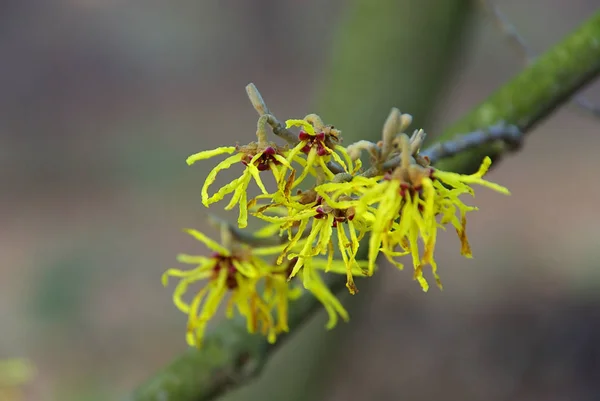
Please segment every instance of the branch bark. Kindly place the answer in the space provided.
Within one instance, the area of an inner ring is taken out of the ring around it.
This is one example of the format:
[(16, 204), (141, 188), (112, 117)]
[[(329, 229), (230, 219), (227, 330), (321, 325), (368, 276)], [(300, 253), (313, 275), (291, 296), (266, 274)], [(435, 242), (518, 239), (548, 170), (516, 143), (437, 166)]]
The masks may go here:
[[(501, 122), (517, 126), (522, 133), (529, 133), (555, 110), (569, 100), (582, 88), (593, 81), (600, 72), (600, 11), (598, 11), (564, 39), (542, 55), (533, 63), (439, 136), (435, 138), (436, 142), (450, 140), (461, 134), (487, 128)], [(485, 156), (489, 156), (495, 161), (513, 148), (502, 141), (497, 141), (467, 151), (456, 156), (442, 161), (435, 166), (441, 169), (467, 173), (475, 172)]]
[[(449, 140), (460, 134), (492, 126), (501, 121), (517, 126), (524, 134), (528, 132), (600, 73), (600, 10), (561, 42), (540, 57), (532, 64), (440, 136), (436, 140)], [(132, 397), (133, 401), (202, 401), (212, 399), (222, 394), (230, 388), (246, 382), (260, 373), (272, 352), (286, 337), (281, 337), (275, 345), (269, 345), (263, 337), (248, 334), (243, 323), (234, 320), (224, 322), (208, 335), (202, 350), (191, 349), (139, 387)], [(467, 173), (477, 168), (485, 154), (497, 159), (511, 148), (499, 141), (468, 150), (452, 158), (439, 162), (438, 167), (448, 170)], [(321, 306), (312, 296), (304, 296), (290, 306), (289, 331), (294, 332)], [(333, 289), (344, 289), (345, 276), (333, 277), (331, 284)]]

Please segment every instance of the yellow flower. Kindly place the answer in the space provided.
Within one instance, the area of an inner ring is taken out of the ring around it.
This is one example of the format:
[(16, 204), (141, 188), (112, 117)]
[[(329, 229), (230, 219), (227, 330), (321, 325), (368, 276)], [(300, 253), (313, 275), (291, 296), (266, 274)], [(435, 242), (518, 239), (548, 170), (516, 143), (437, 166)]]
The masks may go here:
[[(221, 147), (213, 150), (199, 152), (188, 157), (186, 161), (189, 166), (200, 160), (208, 159), (223, 154), (238, 152), (222, 161), (210, 171), (203, 185), (201, 193), (203, 203), (207, 208), (210, 204), (220, 201), (229, 193), (233, 193), (232, 197), (225, 209), (229, 210), (239, 203), (239, 211), (238, 224), (240, 228), (247, 227), (247, 191), (249, 183), (253, 178), (263, 194), (269, 194), (260, 177), (260, 171), (271, 170), (277, 183), (281, 182), (286, 168), (292, 168), (284, 156), (287, 150), (270, 142), (254, 142), (244, 146)], [(241, 176), (220, 188), (215, 194), (209, 197), (208, 188), (215, 182), (218, 172), (227, 169), (238, 162), (246, 166)], [(284, 165), (283, 169), (279, 169), (278, 165)]]
[[(212, 256), (179, 255), (179, 262), (195, 265), (192, 270), (170, 269), (163, 274), (164, 286), (170, 277), (180, 278), (173, 294), (174, 305), (188, 315), (188, 344), (200, 346), (209, 320), (215, 316), (220, 305), (225, 304), (226, 317), (231, 318), (236, 309), (245, 319), (249, 333), (260, 332), (273, 343), (279, 334), (289, 330), (288, 315), (289, 303), (307, 291), (322, 303), (329, 316), (327, 328), (333, 328), (339, 319), (348, 320), (347, 312), (328, 286), (324, 273), (345, 274), (348, 292), (356, 294), (355, 275), (374, 275), (377, 257), (381, 254), (399, 269), (404, 268), (397, 258), (411, 255), (415, 279), (426, 292), (430, 286), (423, 275), (423, 266), (430, 265), (437, 284), (441, 288), (434, 252), (439, 230), (453, 225), (461, 242), (461, 255), (472, 257), (466, 233), (467, 213), (478, 208), (466, 205), (460, 198), (465, 194), (475, 195), (471, 185), (480, 185), (508, 195), (506, 188), (483, 179), (492, 161), (487, 157), (476, 174), (466, 175), (442, 171), (430, 166), (430, 158), (418, 153), (426, 135), (423, 130), (415, 130), (410, 138), (404, 132), (413, 118), (394, 108), (383, 126), (382, 140), (377, 142), (360, 141), (346, 148), (341, 145), (341, 131), (330, 125), (325, 125), (319, 116), (310, 114), (301, 119), (286, 120), (285, 127), (272, 115), (254, 85), (247, 88), (251, 102), (260, 115), (257, 125), (257, 141), (244, 146), (223, 147), (194, 154), (187, 158), (187, 164), (221, 155), (229, 155), (210, 171), (202, 187), (202, 203), (207, 207), (232, 193), (226, 211), (239, 205), (238, 227), (247, 227), (248, 212), (269, 224), (252, 234), (222, 229), (222, 245), (195, 230), (185, 230), (213, 251)], [(209, 188), (216, 180), (218, 173), (240, 163), (246, 166), (240, 176), (209, 195)], [(369, 246), (365, 261), (357, 261), (361, 239), (369, 233)], [(260, 173), (269, 170), (276, 184), (274, 192), (267, 191)], [(288, 142), (291, 149), (279, 146), (267, 140), (268, 130)], [(206, 283), (190, 300), (184, 300), (189, 286), (201, 281)], [(368, 150), (371, 167), (361, 172), (361, 153)], [(255, 181), (261, 193), (249, 200), (247, 193), (251, 181)], [(307, 181), (309, 176), (314, 177), (316, 184), (301, 190), (299, 186)], [(273, 247), (256, 247), (268, 243), (281, 244)], [(300, 127), (297, 136), (291, 127)], [(271, 237), (283, 236), (273, 242)], [(339, 254), (341, 261), (333, 260)]]
[[(304, 169), (293, 184), (292, 188), (296, 187), (306, 178), (309, 173), (315, 176), (323, 175), (326, 179), (331, 180), (335, 175), (326, 164), (333, 159), (337, 166), (347, 173), (356, 173), (360, 168), (360, 161), (353, 162), (344, 147), (339, 144), (341, 140), (340, 131), (329, 125), (324, 125), (321, 120), (317, 115), (311, 114), (302, 119), (291, 119), (286, 121), (286, 129), (295, 126), (301, 127), (298, 137), (299, 141), (297, 145), (288, 152), (287, 159), (290, 163), (294, 161), (300, 164)], [(306, 155), (306, 160), (299, 155), (301, 154)], [(320, 167), (317, 171), (316, 167)]]
[[(280, 233), (287, 231), (288, 239), (287, 244), (277, 260), (276, 264), (281, 264), (285, 257), (296, 260), (289, 274), (290, 279), (294, 277), (303, 269), (310, 269), (310, 265), (305, 262), (318, 255), (326, 255), (328, 262), (324, 271), (330, 271), (327, 267), (332, 265), (336, 246), (342, 257), (343, 262), (346, 267), (347, 287), (352, 294), (356, 293), (357, 289), (354, 283), (352, 271), (358, 264), (356, 258), (360, 241), (369, 229), (370, 221), (372, 214), (364, 213), (357, 217), (355, 209), (359, 201), (342, 193), (331, 196), (329, 192), (339, 190), (338, 185), (344, 187), (342, 183), (328, 183), (311, 190), (301, 192), (297, 195), (291, 196), (286, 201), (287, 213), (275, 216), (266, 214), (264, 212), (283, 205), (272, 203), (260, 208), (252, 214), (265, 221), (275, 224), (279, 224)], [(307, 274), (303, 276), (306, 281), (312, 274)], [(334, 246), (334, 231), (338, 237)]]
[[(240, 244), (224, 247), (196, 230), (188, 229), (187, 232), (214, 252), (210, 257), (202, 256), (179, 255), (178, 261), (198, 266), (191, 270), (169, 269), (162, 275), (163, 285), (167, 286), (169, 277), (176, 277), (181, 279), (174, 290), (173, 299), (177, 308), (188, 315), (187, 341), (190, 345), (200, 347), (208, 321), (213, 318), (222, 302), (229, 296), (226, 306), (226, 317), (231, 318), (235, 309), (246, 319), (248, 332), (253, 333), (259, 330), (271, 342), (275, 342), (277, 334), (287, 330), (287, 303), (288, 296), (295, 296), (286, 286), (278, 285), (277, 275), (282, 273), (275, 271), (259, 256), (272, 255), (281, 252), (281, 247), (252, 248)], [(195, 295), (190, 303), (182, 299), (190, 285), (199, 281), (207, 281), (206, 285)], [(257, 286), (262, 279), (268, 279), (266, 297), (262, 296)], [(278, 322), (273, 317), (273, 307), (278, 311)], [(223, 242), (230, 242), (226, 237)]]
[[(472, 256), (466, 235), (466, 212), (477, 209), (466, 205), (458, 197), (465, 193), (474, 194), (471, 184), (482, 185), (504, 194), (509, 194), (508, 189), (482, 179), (492, 161), (487, 157), (478, 172), (471, 175), (463, 175), (439, 170), (427, 166), (426, 161), (415, 156), (418, 149), (411, 148), (407, 135), (401, 135), (401, 164), (375, 184), (366, 185), (361, 189), (362, 193), (357, 211), (360, 213), (375, 209), (375, 215), (369, 246), (369, 272), (372, 273), (377, 255), (382, 252), (390, 262), (402, 269), (403, 265), (395, 260), (396, 257), (410, 254), (413, 260), (414, 278), (419, 281), (424, 291), (428, 290), (429, 286), (422, 273), (422, 266), (427, 264), (431, 266), (437, 284), (441, 289), (441, 283), (437, 271), (437, 265), (433, 257), (438, 229), (449, 223), (454, 226), (461, 241), (461, 253), (467, 257)], [(423, 255), (419, 249), (419, 239), (423, 244)], [(456, 215), (457, 211), (460, 215), (460, 221)], [(437, 215), (442, 215), (439, 222)]]
[[(275, 193), (271, 198), (271, 202), (263, 205), (258, 205), (255, 201), (268, 197), (259, 195), (250, 203), (252, 215), (270, 224), (255, 233), (255, 236), (262, 237), (276, 235), (278, 231), (280, 236), (287, 232), (288, 241), (277, 261), (277, 265), (281, 264), (283, 259), (289, 250), (297, 246), (303, 237), (303, 234), (311, 219), (316, 213), (313, 209), (317, 196), (314, 191), (309, 190), (304, 192), (300, 191), (297, 195), (292, 195), (287, 191)], [(293, 178), (293, 173), (289, 178)]]
[[(388, 260), (402, 269), (403, 265), (395, 261), (394, 257), (401, 256), (412, 253), (415, 276), (425, 290), (429, 287), (422, 276), (421, 269), (421, 260), (418, 247), (418, 240), (420, 236), (428, 246), (433, 246), (437, 225), (433, 211), (431, 201), (435, 200), (432, 191), (431, 180), (426, 178), (422, 180), (422, 187), (413, 188), (393, 177), (376, 185), (366, 196), (360, 199), (364, 202), (378, 202), (376, 213), (369, 244), (369, 273), (372, 273), (377, 255), (381, 251)], [(395, 250), (396, 246), (400, 246), (400, 251)]]

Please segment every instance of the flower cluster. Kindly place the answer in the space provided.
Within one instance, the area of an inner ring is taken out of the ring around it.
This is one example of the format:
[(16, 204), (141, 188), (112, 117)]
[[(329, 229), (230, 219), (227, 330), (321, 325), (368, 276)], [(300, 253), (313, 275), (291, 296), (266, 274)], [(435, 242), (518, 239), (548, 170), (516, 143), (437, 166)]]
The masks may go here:
[[(195, 229), (184, 230), (189, 234), (202, 243), (213, 253), (209, 256), (179, 254), (178, 262), (196, 267), (184, 270), (173, 268), (166, 271), (162, 277), (163, 285), (167, 285), (170, 277), (180, 278), (173, 295), (175, 306), (188, 316), (187, 341), (189, 345), (201, 347), (207, 323), (213, 318), (221, 304), (225, 303), (225, 313), (228, 318), (232, 317), (235, 310), (246, 319), (247, 329), (250, 333), (259, 332), (266, 336), (270, 342), (274, 342), (278, 334), (288, 331), (288, 303), (298, 298), (303, 290), (300, 286), (289, 284), (288, 279), (294, 260), (278, 265), (267, 263), (264, 258), (281, 252), (285, 245), (266, 247), (252, 247), (234, 239), (228, 225), (221, 225), (221, 245)], [(323, 259), (313, 259), (310, 267), (302, 276), (312, 275), (308, 289), (325, 307), (329, 315), (327, 327), (334, 328), (339, 316), (348, 321), (348, 314), (316, 271), (325, 269), (326, 264)], [(190, 285), (204, 280), (207, 284), (188, 301), (183, 299)], [(339, 271), (345, 267), (335, 262), (328, 266), (334, 271)]]
[[(257, 141), (249, 144), (223, 147), (194, 154), (187, 159), (188, 165), (224, 154), (230, 155), (210, 171), (201, 190), (202, 203), (207, 207), (231, 194), (226, 210), (239, 208), (237, 227), (221, 226), (222, 245), (195, 230), (186, 231), (212, 250), (212, 256), (179, 255), (180, 262), (197, 266), (190, 270), (170, 269), (162, 276), (165, 286), (169, 277), (180, 278), (174, 293), (175, 306), (188, 315), (188, 343), (199, 347), (208, 321), (216, 314), (220, 305), (225, 303), (226, 316), (231, 317), (235, 310), (246, 319), (248, 332), (260, 332), (273, 342), (280, 333), (288, 331), (288, 305), (305, 291), (316, 297), (329, 313), (328, 327), (333, 327), (340, 316), (347, 321), (348, 314), (326, 285), (323, 274), (345, 274), (348, 291), (354, 295), (357, 291), (353, 276), (371, 276), (375, 271), (377, 257), (381, 254), (394, 265), (403, 268), (400, 258), (408, 255), (412, 260), (414, 276), (425, 292), (430, 287), (423, 273), (423, 266), (430, 265), (437, 284), (441, 286), (434, 255), (438, 229), (453, 225), (461, 242), (461, 254), (472, 257), (466, 233), (466, 213), (477, 208), (464, 204), (460, 197), (465, 194), (473, 195), (472, 184), (484, 186), (504, 194), (510, 194), (506, 188), (482, 179), (492, 161), (486, 157), (478, 172), (469, 176), (438, 170), (419, 152), (426, 133), (417, 129), (410, 137), (405, 132), (412, 118), (394, 108), (384, 125), (382, 140), (376, 143), (361, 140), (344, 148), (340, 131), (331, 125), (327, 125), (315, 114), (281, 123), (271, 114), (254, 86), (250, 85), (248, 91), (251, 101), (260, 115), (257, 126)], [(239, 177), (210, 193), (218, 173), (235, 165), (241, 165), (243, 170)], [(190, 284), (204, 280), (206, 285), (188, 301), (183, 300)], [(247, 233), (248, 215), (267, 223), (256, 232)], [(361, 154), (365, 149), (370, 156), (370, 168), (362, 169)], [(287, 143), (280, 145), (267, 139), (269, 129)], [(251, 181), (255, 183), (260, 194), (248, 196)], [(368, 250), (361, 250), (366, 244), (360, 240), (368, 236)]]

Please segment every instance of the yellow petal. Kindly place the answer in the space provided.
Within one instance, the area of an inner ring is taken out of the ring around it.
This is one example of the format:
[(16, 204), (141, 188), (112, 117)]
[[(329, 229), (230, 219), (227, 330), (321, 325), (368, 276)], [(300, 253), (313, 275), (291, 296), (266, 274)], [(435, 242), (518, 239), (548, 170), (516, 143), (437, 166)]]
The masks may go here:
[(207, 159), (222, 154), (229, 154), (233, 153), (236, 149), (236, 147), (221, 147), (211, 150), (203, 151), (189, 156), (186, 160), (186, 164), (191, 165), (197, 161)]
[(192, 236), (199, 241), (203, 243), (211, 250), (222, 255), (230, 256), (230, 251), (219, 244), (202, 233), (194, 229), (184, 229), (185, 232)]
[(300, 158), (299, 154), (303, 148), (307, 143), (306, 141), (301, 141), (293, 148), (289, 151), (286, 157), (287, 161), (291, 164), (293, 160), (294, 161), (299, 162), (301, 165), (304, 161)]
[(246, 193), (247, 189), (251, 176), (248, 170), (245, 170), (243, 174), (239, 179), (235, 188), (233, 192), (232, 198), (231, 198), (229, 203), (225, 206), (224, 210), (231, 210), (238, 203), (239, 203), (243, 193)]
[(241, 262), (237, 260), (232, 258), (231, 261), (234, 266), (238, 272), (247, 278), (253, 278), (258, 276), (258, 273), (256, 267), (250, 262), (249, 261)]
[(239, 211), (238, 224), (239, 228), (243, 228), (247, 227), (247, 219), (248, 215), (247, 208), (247, 194), (246, 190), (242, 190), (244, 191), (240, 191), (239, 207)]
[(286, 128), (290, 128), (295, 126), (300, 127), (307, 133), (311, 135), (315, 135), (314, 127), (307, 121), (300, 119), (290, 119), (286, 121)]
[(319, 239), (316, 245), (313, 249), (311, 253), (313, 256), (321, 253), (327, 249), (328, 243), (330, 243), (333, 231), (332, 223), (334, 219), (332, 215), (328, 215), (323, 221), (322, 227), (319, 234)]
[(214, 268), (215, 262), (209, 264), (203, 265), (191, 270), (182, 270), (173, 268), (169, 269), (163, 273), (161, 279), (163, 286), (167, 287), (169, 277), (184, 278), (188, 277), (193, 281), (197, 281), (205, 278), (209, 276), (211, 273), (206, 271)]
[(208, 263), (211, 259), (204, 256), (190, 255), (184, 254), (181, 254), (177, 255), (177, 261), (181, 263), (190, 264), (196, 264), (198, 265)]
[[(227, 288), (225, 284), (228, 274), (226, 270), (222, 269), (216, 282), (211, 282), (211, 289), (209, 290), (203, 305), (202, 310), (198, 315), (198, 319), (202, 322), (208, 322), (216, 314), (217, 310), (227, 291)], [(194, 312), (194, 308), (191, 308), (190, 313)]]
[(257, 247), (252, 249), (252, 254), (258, 256), (266, 256), (278, 254), (280, 253), (286, 248), (287, 244), (282, 244), (280, 245), (268, 247)]
[(348, 200), (340, 201), (332, 199), (332, 198), (328, 193), (321, 191), (316, 192), (321, 196), (322, 196), (326, 203), (333, 208), (340, 209), (347, 209), (351, 207), (356, 207), (358, 203), (358, 201), (357, 200), (353, 200), (349, 201)]
[(346, 171), (350, 173), (354, 173), (353, 168), (353, 163), (351, 158), (346, 150), (346, 148), (340, 145), (336, 145), (334, 150), (340, 153), (343, 157), (345, 161)]
[(233, 180), (229, 183), (219, 189), (214, 195), (207, 199), (203, 199), (202, 202), (207, 208), (211, 203), (215, 203), (221, 200), (228, 194), (235, 191), (239, 187), (240, 183), (244, 177), (244, 175), (241, 176), (243, 177), (239, 177)]
[(317, 152), (315, 148), (311, 148), (307, 157), (307, 162), (301, 174), (292, 185), (292, 189), (298, 186), (306, 177), (311, 170), (314, 171), (314, 167), (315, 161), (317, 157)]
[(286, 167), (290, 169), (292, 169), (291, 163), (290, 165), (288, 161), (288, 160), (284, 157), (278, 154), (274, 154), (273, 157), (279, 162)]
[[(344, 168), (345, 172), (350, 173), (351, 171), (351, 164), (347, 164), (347, 161), (349, 160), (344, 161), (334, 150), (330, 155), (338, 164)], [(340, 146), (336, 146), (336, 150), (338, 147)]]
[(348, 321), (349, 317), (348, 313), (337, 298), (330, 291), (323, 282), (319, 274), (315, 272), (312, 278), (310, 286), (307, 288), (324, 306), (329, 316), (329, 320), (325, 327), (329, 330), (334, 328), (338, 320), (338, 316), (342, 317), (343, 320)]
[(240, 153), (229, 157), (222, 161), (210, 171), (203, 185), (201, 192), (202, 199), (203, 203), (207, 203), (209, 198), (208, 191), (209, 186), (216, 180), (216, 177), (219, 172), (228, 168), (232, 165), (236, 163), (241, 161), (243, 155)]
[(328, 180), (332, 180), (335, 175), (330, 171), (325, 162), (325, 158), (321, 156), (319, 156), (315, 159), (317, 160), (317, 165), (320, 166), (322, 171), (325, 175)]
[(257, 168), (257, 167), (252, 164), (248, 164), (247, 168), (251, 175), (254, 179), (259, 188), (264, 195), (269, 194), (269, 193), (266, 189), (260, 177), (260, 173)]

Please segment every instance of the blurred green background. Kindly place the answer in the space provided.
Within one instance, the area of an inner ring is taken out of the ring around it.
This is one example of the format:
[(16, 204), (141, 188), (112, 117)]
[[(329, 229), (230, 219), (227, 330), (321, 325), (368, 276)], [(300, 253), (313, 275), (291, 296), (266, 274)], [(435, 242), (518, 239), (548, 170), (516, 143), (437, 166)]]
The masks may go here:
[[(171, 289), (162, 288), (159, 277), (181, 251), (193, 253), (201, 248), (180, 231), (183, 226), (208, 230), (198, 193), (210, 162), (191, 169), (184, 162), (190, 153), (253, 138), (257, 116), (245, 96), (244, 85), (254, 81), (279, 119), (302, 117), (311, 111), (329, 61), (334, 30), (347, 4), (343, 0), (159, 1), (55, 0), (43, 2), (9, 1), (0, 15), (0, 358), (26, 356), (38, 365), (38, 376), (26, 388), (26, 400), (118, 400), (184, 349), (185, 318), (171, 304)], [(513, 196), (507, 199), (484, 189), (476, 194), (480, 211), (468, 220), (474, 260), (461, 259), (453, 233), (442, 236), (436, 254), (446, 289), (423, 294), (409, 273), (386, 268), (369, 292), (355, 297), (362, 306), (349, 325), (329, 334), (322, 329), (322, 315), (313, 336), (338, 338), (342, 347), (324, 355), (326, 371), (293, 360), (310, 354), (311, 340), (289, 343), (287, 348), (303, 351), (278, 363), (302, 390), (311, 388), (315, 376), (327, 377), (323, 400), (594, 400), (600, 389), (594, 378), (600, 376), (600, 315), (598, 265), (600, 187), (594, 184), (593, 172), (599, 171), (600, 121), (568, 106), (549, 119), (527, 138), (524, 151), (509, 157), (490, 177), (511, 189)], [(477, 13), (457, 71), (434, 116), (422, 127), (433, 134), (474, 106), (521, 68), (521, 62), (497, 29)], [(593, 0), (538, 0), (526, 2), (496, 1), (537, 52), (541, 52), (579, 24), (597, 6)], [(600, 91), (592, 86), (586, 93), (600, 104)], [(405, 58), (417, 59), (424, 48)], [(235, 218), (216, 207), (220, 216)]]

